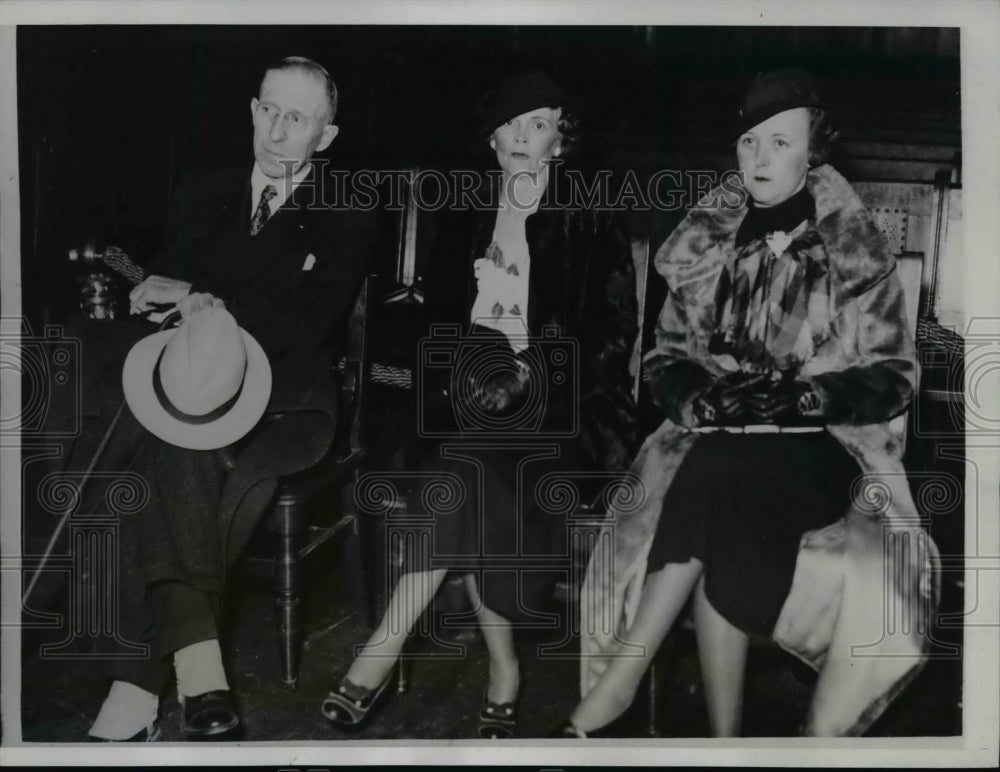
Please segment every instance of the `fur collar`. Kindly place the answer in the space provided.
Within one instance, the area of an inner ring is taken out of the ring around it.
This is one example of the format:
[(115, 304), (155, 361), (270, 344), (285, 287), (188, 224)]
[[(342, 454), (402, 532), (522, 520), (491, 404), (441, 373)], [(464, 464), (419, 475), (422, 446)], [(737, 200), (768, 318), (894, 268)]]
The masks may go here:
[[(884, 277), (894, 267), (895, 261), (863, 204), (848, 182), (831, 166), (823, 165), (808, 171), (806, 185), (815, 202), (815, 228), (828, 254), (833, 275), (832, 298), (834, 309), (838, 309)], [(709, 281), (712, 285), (733, 252), (736, 232), (747, 213), (746, 194), (741, 178), (730, 178), (700, 201), (656, 252), (655, 267), (666, 280), (672, 291), (682, 296)], [(732, 206), (734, 194), (738, 196), (739, 205)]]

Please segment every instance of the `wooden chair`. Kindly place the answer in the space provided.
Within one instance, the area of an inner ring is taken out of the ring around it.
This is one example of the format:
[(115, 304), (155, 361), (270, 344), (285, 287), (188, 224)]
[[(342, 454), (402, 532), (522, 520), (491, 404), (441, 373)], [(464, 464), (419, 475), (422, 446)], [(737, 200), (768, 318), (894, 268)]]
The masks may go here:
[[(362, 531), (367, 519), (359, 517), (353, 491), (366, 455), (360, 439), (363, 401), (370, 374), (366, 334), (369, 299), (373, 277), (369, 275), (365, 280), (349, 320), (345, 352), (337, 367), (340, 373), (337, 434), (328, 454), (312, 467), (282, 479), (266, 517), (267, 528), (278, 537), (273, 559), (249, 558), (251, 566), (273, 566), (282, 682), (290, 689), (297, 688), (299, 659), (302, 641), (301, 561), (319, 547), (337, 536), (344, 537), (342, 553), (350, 586), (351, 603), (359, 614), (365, 614), (370, 625), (375, 625), (374, 590), (369, 561), (365, 559), (370, 539)], [(330, 497), (339, 497), (339, 505), (332, 521), (321, 525), (311, 525), (307, 516), (310, 507), (318, 502), (326, 505)]]

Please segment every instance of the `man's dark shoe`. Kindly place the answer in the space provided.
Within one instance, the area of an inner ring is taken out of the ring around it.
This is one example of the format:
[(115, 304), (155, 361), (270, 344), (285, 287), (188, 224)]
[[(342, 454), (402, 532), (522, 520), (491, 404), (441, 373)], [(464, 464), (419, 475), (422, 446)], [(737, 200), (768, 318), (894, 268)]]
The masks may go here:
[(227, 690), (214, 690), (192, 697), (183, 698), (182, 729), (186, 740), (223, 739), (222, 735), (234, 734), (241, 722), (235, 708), (231, 692)]

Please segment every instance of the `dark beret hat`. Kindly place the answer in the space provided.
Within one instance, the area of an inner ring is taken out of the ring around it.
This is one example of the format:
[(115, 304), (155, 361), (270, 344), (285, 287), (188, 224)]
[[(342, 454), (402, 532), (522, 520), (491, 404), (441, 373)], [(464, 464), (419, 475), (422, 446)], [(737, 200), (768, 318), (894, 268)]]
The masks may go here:
[(759, 74), (754, 79), (742, 103), (734, 133), (737, 137), (744, 132), (779, 112), (799, 107), (809, 107), (826, 108), (827, 106), (820, 98), (811, 76), (802, 70), (788, 68)]
[(480, 126), (480, 134), (489, 134), (499, 126), (512, 118), (536, 108), (542, 107), (574, 109), (574, 103), (560, 86), (540, 71), (534, 70), (505, 79), (493, 90), (485, 95), (479, 106)]

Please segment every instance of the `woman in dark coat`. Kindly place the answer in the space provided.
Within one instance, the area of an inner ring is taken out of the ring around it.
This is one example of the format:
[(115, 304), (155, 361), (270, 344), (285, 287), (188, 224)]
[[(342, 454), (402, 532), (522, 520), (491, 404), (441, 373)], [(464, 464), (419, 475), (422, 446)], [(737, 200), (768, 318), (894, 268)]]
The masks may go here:
[(521, 680), (511, 624), (530, 620), (551, 595), (554, 572), (537, 570), (540, 561), (565, 553), (565, 522), (552, 515), (544, 489), (556, 473), (621, 470), (635, 449), (637, 437), (627, 364), (637, 331), (634, 269), (628, 242), (611, 214), (559, 207), (553, 194), (558, 159), (571, 144), (574, 121), (561, 88), (537, 71), (506, 81), (483, 102), (483, 130), (503, 172), (484, 207), (448, 214), (434, 243), (427, 295), (433, 321), (451, 326), (433, 328), (423, 355), (423, 434), (435, 440), (424, 454), (426, 475), (455, 484), (456, 500), (429, 513), (434, 519), (433, 555), (407, 555), (405, 568), (381, 624), (344, 678), (323, 704), (323, 713), (336, 724), (355, 726), (363, 722), (386, 684), (405, 638), (450, 568), (466, 571), (466, 582), (490, 655), (490, 677), (478, 730), (483, 738), (513, 737)]

